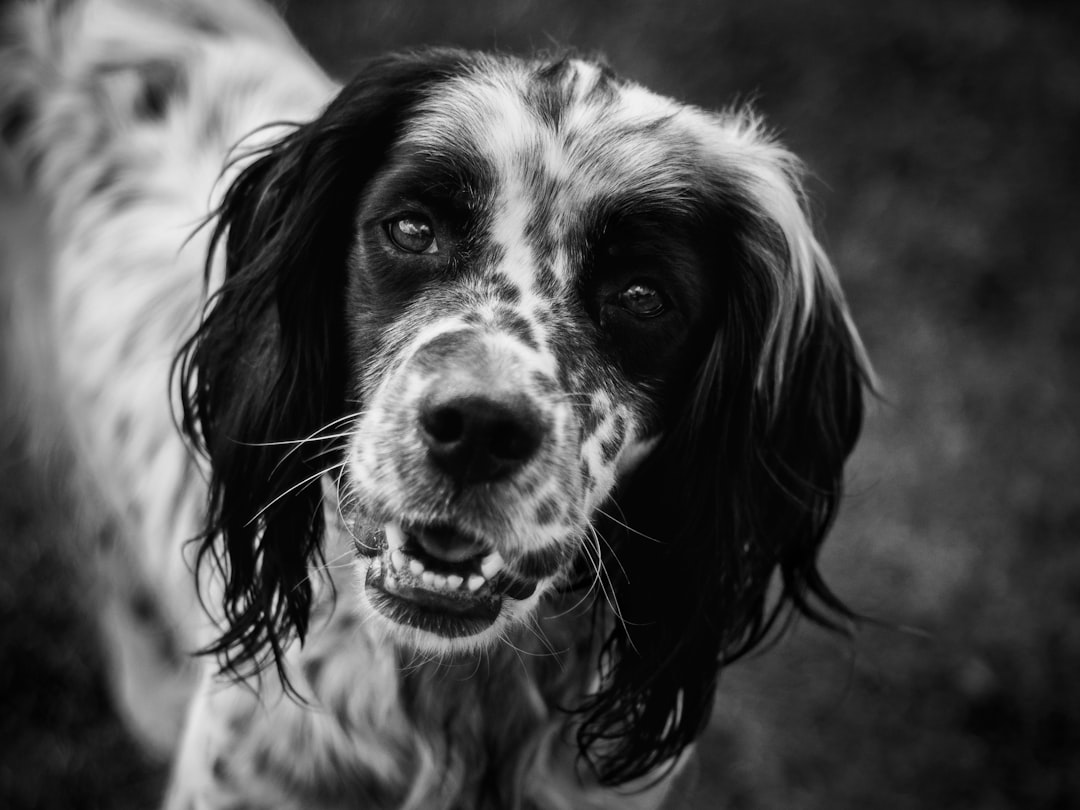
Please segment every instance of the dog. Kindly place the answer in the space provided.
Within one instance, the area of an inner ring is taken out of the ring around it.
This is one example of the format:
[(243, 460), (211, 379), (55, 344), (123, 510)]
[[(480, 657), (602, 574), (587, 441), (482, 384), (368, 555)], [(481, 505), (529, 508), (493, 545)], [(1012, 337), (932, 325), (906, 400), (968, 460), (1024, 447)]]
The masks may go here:
[(10, 329), (37, 444), (60, 458), (104, 577), (99, 610), (119, 708), (148, 747), (174, 757), (166, 808), (559, 808), (659, 806), (709, 720), (719, 670), (761, 643), (790, 614), (843, 628), (853, 616), (822, 579), (815, 561), (841, 498), (844, 464), (859, 434), (870, 369), (835, 275), (806, 214), (801, 165), (746, 107), (713, 113), (654, 94), (596, 61), (427, 49), (374, 58), (341, 86), (316, 67), (274, 13), (251, 0), (82, 0), (58, 9), (24, 3), (6, 18), (0, 110), (5, 149), (47, 211), (50, 240), (45, 294)]

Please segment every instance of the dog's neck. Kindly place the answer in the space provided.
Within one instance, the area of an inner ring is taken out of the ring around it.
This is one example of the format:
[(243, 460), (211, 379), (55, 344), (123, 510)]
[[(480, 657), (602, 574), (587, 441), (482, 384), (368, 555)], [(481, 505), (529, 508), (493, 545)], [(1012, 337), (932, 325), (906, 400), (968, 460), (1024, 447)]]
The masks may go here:
[[(236, 686), (215, 694), (206, 710), (225, 734), (238, 741), (260, 739), (264, 750), (252, 760), (263, 765), (260, 774), (237, 774), (237, 779), (274, 781), (284, 795), (309, 794), (314, 806), (335, 806), (336, 799), (323, 795), (326, 790), (342, 791), (340, 798), (369, 796), (373, 807), (422, 806), (457, 807), (515, 806), (521, 795), (574, 795), (569, 786), (582, 766), (577, 760), (573, 723), (565, 710), (579, 705), (594, 679), (595, 651), (580, 630), (584, 610), (577, 595), (565, 596), (566, 605), (549, 604), (545, 617), (504, 644), (466, 658), (429, 660), (389, 643), (353, 612), (348, 589), (321, 605), (304, 646), (290, 649), (285, 667), (302, 702), (284, 695), (274, 673), (264, 672), (259, 701), (251, 691)], [(352, 774), (351, 783), (332, 786), (342, 773)], [(311, 763), (323, 763), (326, 773), (311, 769)], [(231, 745), (222, 739), (222, 752), (226, 757)], [(252, 727), (267, 724), (265, 735)]]

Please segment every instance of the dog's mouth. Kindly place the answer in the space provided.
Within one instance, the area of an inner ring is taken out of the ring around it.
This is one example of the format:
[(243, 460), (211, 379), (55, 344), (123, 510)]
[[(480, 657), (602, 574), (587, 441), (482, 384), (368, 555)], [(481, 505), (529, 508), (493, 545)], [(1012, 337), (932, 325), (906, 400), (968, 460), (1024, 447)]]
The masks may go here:
[(495, 623), (508, 599), (524, 600), (533, 595), (539, 582), (512, 575), (499, 553), (486, 544), (448, 526), (406, 526), (392, 521), (356, 543), (356, 553), (370, 560), (365, 580), (367, 595), (372, 606), (385, 617), (397, 623), (448, 638), (462, 638), (482, 633)]

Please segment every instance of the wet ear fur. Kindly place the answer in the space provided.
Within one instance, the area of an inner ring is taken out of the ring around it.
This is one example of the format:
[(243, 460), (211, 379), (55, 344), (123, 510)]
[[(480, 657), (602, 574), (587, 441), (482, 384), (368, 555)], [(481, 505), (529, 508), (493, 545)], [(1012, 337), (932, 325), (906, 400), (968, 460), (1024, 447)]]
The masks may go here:
[(306, 630), (312, 597), (308, 569), (319, 553), (323, 530), (320, 473), (341, 462), (320, 432), (345, 413), (344, 275), (357, 204), (366, 182), (382, 162), (406, 117), (431, 86), (460, 70), (468, 56), (453, 50), (431, 50), (381, 58), (366, 65), (315, 121), (302, 125), (252, 158), (228, 190), (215, 220), (211, 254), (224, 253), (224, 280), (211, 297), (203, 321), (178, 358), (183, 430), (210, 460), (211, 475), (207, 529), (201, 541), (200, 565), (216, 565), (224, 582), (224, 626), (222, 636), (206, 651), (218, 655), (224, 669), (240, 675), (279, 659), (284, 643)]
[[(620, 615), (604, 648), (605, 685), (585, 708), (578, 740), (606, 782), (617, 784), (648, 773), (692, 744), (708, 721), (719, 669), (761, 643), (786, 606), (830, 627), (852, 616), (824, 582), (817, 568), (817, 553), (835, 517), (843, 486), (843, 467), (860, 431), (869, 369), (830, 264), (814, 237), (804, 210), (797, 164), (790, 154), (768, 144), (736, 160), (727, 158), (706, 192), (712, 232), (730, 235), (722, 253), (718, 325), (698, 367), (691, 389), (673, 416), (661, 444), (616, 499), (630, 531), (608, 526), (608, 536), (618, 535), (618, 562), (607, 567), (621, 576), (615, 594)], [(769, 604), (769, 587), (777, 573), (782, 586), (780, 603)]]

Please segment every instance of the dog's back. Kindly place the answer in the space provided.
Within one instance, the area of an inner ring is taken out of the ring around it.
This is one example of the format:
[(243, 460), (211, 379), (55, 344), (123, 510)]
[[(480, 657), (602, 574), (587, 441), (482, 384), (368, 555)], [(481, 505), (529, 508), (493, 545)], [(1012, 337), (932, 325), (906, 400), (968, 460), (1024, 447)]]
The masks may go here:
[(13, 412), (21, 413), (37, 455), (77, 503), (79, 527), (71, 543), (102, 602), (99, 613), (113, 668), (112, 679), (122, 711), (151, 746), (164, 752), (172, 749), (193, 682), (185, 654), (207, 643), (212, 633), (196, 600), (190, 562), (180, 550), (199, 530), (205, 495), (204, 475), (176, 431), (169, 396), (171, 363), (202, 308), (208, 229), (202, 227), (227, 181), (221, 171), (244, 136), (266, 127), (243, 144), (251, 148), (281, 129), (270, 125), (309, 118), (323, 106), (334, 87), (294, 42), (282, 23), (264, 8), (244, 2), (135, 2), (92, 0), (71, 4), (20, 4), (7, 14), (0, 53), (0, 147), (22, 195), (21, 209), (44, 211), (42, 261), (2, 269), (8, 310), (3, 332)]

